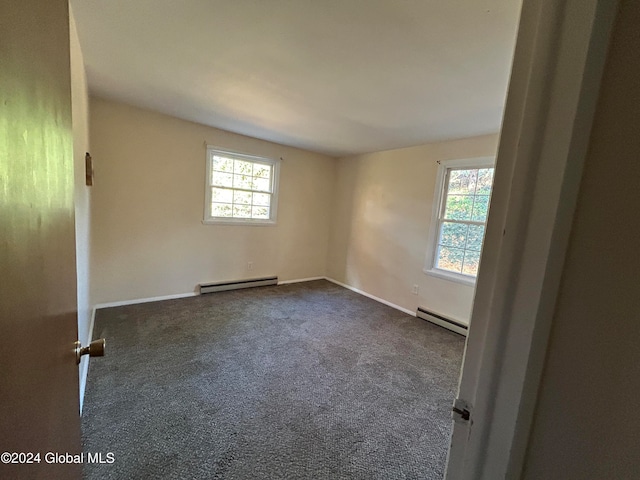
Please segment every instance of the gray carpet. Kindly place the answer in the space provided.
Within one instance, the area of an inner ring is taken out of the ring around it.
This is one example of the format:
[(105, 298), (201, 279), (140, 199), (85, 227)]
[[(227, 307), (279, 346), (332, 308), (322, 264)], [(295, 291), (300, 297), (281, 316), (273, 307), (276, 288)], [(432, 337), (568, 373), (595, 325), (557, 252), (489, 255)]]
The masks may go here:
[(457, 383), (464, 343), (460, 336), (323, 280), (296, 284), (217, 293), (191, 298), (98, 310), (93, 336), (107, 338), (107, 356), (91, 360), (82, 421), (84, 452), (114, 452), (115, 463), (85, 465), (85, 479), (438, 479), (443, 476), (451, 427), (450, 410)]

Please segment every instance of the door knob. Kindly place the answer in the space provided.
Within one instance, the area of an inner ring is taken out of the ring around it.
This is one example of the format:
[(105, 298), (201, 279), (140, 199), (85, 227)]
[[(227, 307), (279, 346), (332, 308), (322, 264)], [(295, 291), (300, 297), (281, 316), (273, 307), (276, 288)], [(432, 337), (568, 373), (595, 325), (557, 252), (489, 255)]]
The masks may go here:
[(76, 361), (78, 365), (79, 364), (83, 355), (87, 354), (91, 357), (104, 356), (105, 346), (105, 339), (101, 338), (93, 341), (86, 347), (82, 347), (80, 341), (76, 341), (75, 344)]

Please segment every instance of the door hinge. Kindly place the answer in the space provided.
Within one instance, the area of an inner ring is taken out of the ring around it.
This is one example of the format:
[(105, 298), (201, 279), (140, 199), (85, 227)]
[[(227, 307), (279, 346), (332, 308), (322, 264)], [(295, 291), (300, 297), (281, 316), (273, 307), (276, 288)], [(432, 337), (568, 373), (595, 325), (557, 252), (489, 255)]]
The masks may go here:
[(454, 421), (469, 421), (471, 415), (470, 408), (466, 401), (458, 398), (455, 398), (452, 410), (452, 417)]

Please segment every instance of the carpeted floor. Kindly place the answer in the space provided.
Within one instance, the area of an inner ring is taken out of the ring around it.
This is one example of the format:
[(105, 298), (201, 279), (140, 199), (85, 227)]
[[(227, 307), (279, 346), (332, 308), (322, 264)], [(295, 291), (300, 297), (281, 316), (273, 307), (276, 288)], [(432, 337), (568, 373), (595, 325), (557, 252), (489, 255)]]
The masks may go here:
[(438, 479), (443, 476), (451, 426), (450, 411), (458, 378), (464, 344), (463, 337), (386, 306), (324, 280), (311, 282), (217, 293), (191, 298), (98, 310), (93, 336), (107, 338), (106, 357), (91, 360), (82, 421), (84, 452), (114, 452), (114, 464), (85, 464), (85, 479)]

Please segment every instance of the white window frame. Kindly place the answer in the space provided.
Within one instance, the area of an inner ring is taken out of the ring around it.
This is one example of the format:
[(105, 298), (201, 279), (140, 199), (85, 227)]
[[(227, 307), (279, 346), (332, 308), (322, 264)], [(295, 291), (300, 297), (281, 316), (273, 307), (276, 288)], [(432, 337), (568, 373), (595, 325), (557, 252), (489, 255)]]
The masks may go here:
[[(204, 216), (203, 223), (213, 225), (237, 225), (260, 226), (272, 226), (277, 224), (277, 218), (279, 181), (280, 163), (280, 159), (275, 159), (231, 151), (212, 146), (207, 146), (206, 161), (205, 193)], [(226, 217), (215, 217), (211, 215), (211, 190), (212, 160), (214, 155), (220, 155), (235, 159), (243, 160), (255, 163), (267, 164), (272, 166), (271, 185), (272, 190), (271, 194), (270, 213), (269, 219), (234, 218)]]
[(439, 162), (439, 166), (437, 171), (433, 205), (424, 269), (424, 273), (436, 277), (467, 285), (475, 285), (476, 280), (476, 276), (453, 272), (435, 267), (436, 253), (440, 228), (441, 217), (444, 213), (445, 191), (445, 186), (448, 176), (447, 174), (450, 169), (464, 169), (495, 168), (495, 157), (480, 157), (465, 159), (443, 160)]

